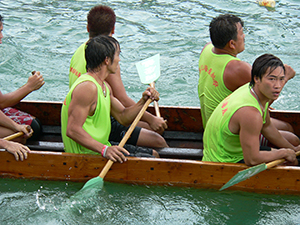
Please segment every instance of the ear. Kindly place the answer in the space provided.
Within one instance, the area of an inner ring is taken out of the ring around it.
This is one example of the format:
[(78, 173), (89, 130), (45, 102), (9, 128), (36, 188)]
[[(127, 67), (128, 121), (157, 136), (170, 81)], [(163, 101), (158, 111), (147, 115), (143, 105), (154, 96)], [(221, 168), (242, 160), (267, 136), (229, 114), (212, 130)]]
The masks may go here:
[(107, 56), (104, 61), (105, 65), (109, 65), (109, 58)]
[(111, 33), (112, 35), (115, 34), (115, 26), (114, 26)]
[(231, 49), (235, 49), (235, 41), (231, 39), (228, 43), (228, 45)]
[(259, 77), (255, 76), (254, 79), (255, 84), (260, 82), (261, 80)]

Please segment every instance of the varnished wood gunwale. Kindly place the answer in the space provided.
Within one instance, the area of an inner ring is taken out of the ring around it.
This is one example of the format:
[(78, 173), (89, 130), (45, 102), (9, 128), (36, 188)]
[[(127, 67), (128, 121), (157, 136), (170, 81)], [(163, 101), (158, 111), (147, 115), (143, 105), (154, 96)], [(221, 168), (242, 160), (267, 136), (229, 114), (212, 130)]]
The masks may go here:
[[(218, 189), (239, 171), (248, 168), (243, 164), (219, 163), (211, 163), (194, 160), (164, 159), (134, 158), (128, 158), (128, 162), (121, 164), (115, 162), (106, 176), (105, 181), (121, 183), (149, 185), (159, 185), (182, 186), (198, 188), (203, 188)], [(100, 156), (92, 155), (84, 155), (67, 153), (45, 152), (32, 151), (29, 155), (28, 159), (22, 162), (14, 159), (13, 155), (7, 152), (0, 152), (0, 176), (7, 178), (18, 178), (65, 181), (84, 182), (98, 175), (105, 164), (107, 160)], [(235, 190), (242, 190), (251, 192), (285, 194), (300, 194), (300, 168), (296, 167), (276, 167), (278, 168), (269, 169), (247, 180), (233, 186), (228, 189)]]

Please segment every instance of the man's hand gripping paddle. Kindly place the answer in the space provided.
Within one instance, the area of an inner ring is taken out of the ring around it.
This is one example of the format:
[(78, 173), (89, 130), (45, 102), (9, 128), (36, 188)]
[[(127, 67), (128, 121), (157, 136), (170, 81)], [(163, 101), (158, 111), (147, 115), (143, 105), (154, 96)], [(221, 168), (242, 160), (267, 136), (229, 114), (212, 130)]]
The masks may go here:
[[(89, 180), (83, 187), (80, 191), (80, 192), (87, 189), (93, 188), (93, 187), (101, 189), (103, 186), (103, 180), (109, 170), (110, 169), (114, 162), (112, 160), (108, 160), (106, 164), (99, 175), (96, 177)], [(121, 147), (123, 147), (129, 138), (134, 129), (141, 118), (148, 107), (152, 100), (149, 98), (144, 105), (133, 122), (121, 141), (118, 146)]]

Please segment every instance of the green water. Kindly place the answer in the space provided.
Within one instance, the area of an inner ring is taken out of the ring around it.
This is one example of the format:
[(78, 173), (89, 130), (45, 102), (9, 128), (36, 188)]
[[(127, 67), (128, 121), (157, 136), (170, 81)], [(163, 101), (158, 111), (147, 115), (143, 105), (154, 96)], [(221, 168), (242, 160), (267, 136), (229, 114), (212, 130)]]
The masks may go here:
[[(300, 0), (278, 0), (274, 11), (259, 6), (254, 0), (177, 0), (113, 0), (101, 2), (112, 7), (116, 12), (117, 20), (115, 37), (120, 41), (122, 53), (121, 64), (122, 78), (129, 96), (137, 100), (146, 86), (141, 84), (134, 63), (160, 52), (161, 58), (161, 76), (155, 85), (161, 94), (160, 105), (199, 106), (197, 94), (198, 70), (198, 58), (203, 45), (209, 41), (208, 25), (212, 18), (222, 13), (233, 13), (241, 17), (245, 22), (246, 50), (238, 57), (252, 64), (255, 58), (264, 53), (273, 53), (300, 73), (299, 54), (300, 30)], [(277, 224), (300, 224), (299, 209), (300, 205), (299, 196), (285, 196), (265, 195), (226, 191), (222, 192), (207, 190), (167, 187), (151, 187), (114, 184), (106, 182), (102, 191), (88, 198), (74, 199), (70, 197), (79, 190), (83, 184), (58, 182), (12, 180), (1, 179), (0, 184), (0, 224)], [(72, 0), (68, 1), (44, 0), (0, 0), (0, 13), (5, 17), (3, 43), (0, 47), (0, 71), (1, 83), (0, 90), (5, 93), (13, 91), (25, 83), (32, 70), (40, 70), (44, 76), (46, 83), (43, 88), (29, 95), (26, 99), (63, 101), (68, 89), (68, 78), (69, 62), (73, 53), (88, 37), (86, 30), (86, 16), (89, 9), (101, 1)], [(279, 99), (273, 106), (278, 109), (286, 109), (299, 110), (299, 94), (300, 78), (297, 76), (286, 85)]]
[(298, 198), (290, 196), (266, 195), (227, 191), (221, 192), (213, 190), (202, 190), (190, 188), (159, 187), (155, 186), (140, 186), (116, 184), (105, 182), (103, 189), (88, 196), (83, 195), (74, 197), (75, 193), (81, 188), (83, 184), (60, 182), (15, 180), (3, 179), (0, 184), (1, 192), (0, 200), (1, 204), (1, 211), (0, 218), (1, 224), (30, 224), (34, 225), (47, 224), (159, 224), (163, 225), (168, 224), (242, 224), (246, 225), (261, 224), (299, 224), (300, 219)]

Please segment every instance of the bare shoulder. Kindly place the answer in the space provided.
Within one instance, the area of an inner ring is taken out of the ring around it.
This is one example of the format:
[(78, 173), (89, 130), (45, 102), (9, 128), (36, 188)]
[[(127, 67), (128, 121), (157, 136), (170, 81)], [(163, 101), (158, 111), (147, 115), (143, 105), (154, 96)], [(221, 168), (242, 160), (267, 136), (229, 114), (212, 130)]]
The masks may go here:
[(86, 102), (87, 103), (94, 100), (96, 96), (97, 99), (97, 87), (93, 82), (89, 81), (84, 81), (76, 86), (72, 93), (72, 99), (76, 99), (80, 101)]
[(224, 72), (224, 81), (225, 85), (229, 90), (233, 91), (240, 87), (241, 86), (251, 81), (251, 65), (248, 63), (243, 61), (235, 60), (231, 60), (227, 65)]

